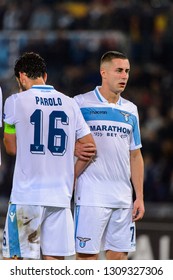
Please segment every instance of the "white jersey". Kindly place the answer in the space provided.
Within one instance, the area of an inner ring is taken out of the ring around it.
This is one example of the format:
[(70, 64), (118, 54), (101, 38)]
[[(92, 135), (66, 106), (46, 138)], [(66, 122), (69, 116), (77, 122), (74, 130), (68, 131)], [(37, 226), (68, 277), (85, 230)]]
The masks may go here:
[(4, 122), (15, 125), (17, 142), (17, 151), (12, 190), (10, 201), (15, 204), (41, 205), (44, 206), (70, 207), (70, 201), (72, 194), (74, 179), (74, 149), (76, 140), (90, 133), (88, 126), (85, 121), (76, 102), (71, 98), (57, 91), (52, 86), (44, 85), (42, 86), (34, 86), (30, 89), (21, 93), (14, 94), (6, 99), (4, 110)]
[(96, 158), (92, 164), (88, 166), (86, 170), (82, 173), (78, 179), (75, 200), (78, 205), (98, 206), (118, 208), (127, 208), (132, 207), (132, 186), (130, 180), (131, 176), (130, 167), (130, 159), (129, 154), (131, 150), (139, 149), (142, 145), (141, 144), (137, 107), (131, 102), (121, 97), (116, 104), (110, 103), (100, 94), (98, 86), (94, 91), (79, 95), (74, 97), (82, 111), (83, 115), (89, 126), (95, 141), (97, 149), (97, 154)]
[[(0, 127), (2, 127), (2, 91), (0, 86)], [(1, 148), (0, 150), (0, 166), (1, 164)]]

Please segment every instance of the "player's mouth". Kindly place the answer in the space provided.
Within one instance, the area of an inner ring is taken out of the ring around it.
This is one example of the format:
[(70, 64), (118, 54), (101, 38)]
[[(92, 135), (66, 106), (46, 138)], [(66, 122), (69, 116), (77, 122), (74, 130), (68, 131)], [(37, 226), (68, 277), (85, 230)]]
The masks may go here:
[(122, 82), (118, 84), (122, 87), (125, 87), (126, 85), (126, 83)]

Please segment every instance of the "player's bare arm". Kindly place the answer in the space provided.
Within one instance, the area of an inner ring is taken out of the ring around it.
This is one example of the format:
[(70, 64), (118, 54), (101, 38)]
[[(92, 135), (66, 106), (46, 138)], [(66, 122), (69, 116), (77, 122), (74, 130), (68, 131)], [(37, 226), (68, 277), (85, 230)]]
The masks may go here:
[(16, 135), (14, 134), (10, 134), (4, 133), (4, 137), (3, 141), (4, 143), (5, 149), (8, 154), (13, 156), (16, 155)]
[(5, 149), (8, 154), (13, 156), (16, 155), (16, 134), (15, 127), (14, 125), (10, 125), (6, 123), (4, 123), (4, 136), (3, 141), (5, 148)]
[(130, 154), (131, 173), (131, 177), (132, 181), (135, 191), (136, 198), (135, 198), (133, 210), (133, 221), (137, 221), (142, 219), (144, 215), (145, 209), (144, 205), (143, 192), (144, 171), (144, 164), (142, 155), (140, 149), (136, 149), (138, 150), (131, 151)]

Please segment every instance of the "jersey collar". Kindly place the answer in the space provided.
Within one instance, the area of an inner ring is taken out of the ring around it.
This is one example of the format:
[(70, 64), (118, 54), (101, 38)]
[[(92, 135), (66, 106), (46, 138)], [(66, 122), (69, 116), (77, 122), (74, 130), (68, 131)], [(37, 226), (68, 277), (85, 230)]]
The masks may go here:
[[(107, 99), (104, 98), (101, 94), (99, 90), (99, 86), (97, 86), (94, 91), (95, 94), (97, 98), (100, 102), (103, 102), (108, 103)], [(122, 100), (121, 95), (116, 104), (119, 105), (120, 105), (122, 104)]]
[(54, 89), (54, 87), (50, 85), (34, 85), (30, 88), (35, 89), (41, 89), (50, 90)]

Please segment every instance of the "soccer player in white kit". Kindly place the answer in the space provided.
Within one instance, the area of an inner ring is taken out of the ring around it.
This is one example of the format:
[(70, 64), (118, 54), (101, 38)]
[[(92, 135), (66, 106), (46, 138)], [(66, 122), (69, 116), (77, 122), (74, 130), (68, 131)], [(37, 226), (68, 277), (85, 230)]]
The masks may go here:
[[(89, 92), (84, 94), (76, 95), (75, 98), (89, 126), (95, 141), (97, 149), (96, 158), (82, 174), (78, 179), (76, 186), (75, 203), (76, 243), (77, 259), (85, 259), (90, 260), (98, 259), (99, 252), (103, 249), (106, 253), (106, 259), (128, 259), (128, 252), (134, 251), (136, 247), (135, 234), (135, 222), (143, 218), (144, 212), (143, 189), (143, 177), (144, 171), (143, 160), (140, 149), (142, 145), (140, 135), (138, 112), (136, 105), (120, 96), (125, 89), (129, 76), (130, 66), (129, 61), (125, 55), (119, 52), (113, 51), (109, 51), (102, 56), (100, 66), (100, 72), (102, 79), (102, 85)], [(80, 145), (76, 149), (80, 155), (81, 146)], [(133, 187), (135, 192), (135, 199), (133, 203)]]
[(21, 92), (12, 95), (6, 99), (4, 109), (4, 121), (5, 125), (4, 134), (4, 142), (7, 152), (12, 155), (16, 154), (16, 158), (12, 188), (4, 232), (2, 249), (4, 259), (9, 259), (13, 258), (18, 259), (23, 258), (36, 259), (40, 259), (40, 249), (44, 259), (64, 259), (64, 256), (75, 255), (74, 232), (74, 225), (70, 205), (72, 196), (75, 176), (78, 176), (85, 168), (88, 163), (87, 161), (77, 160), (76, 167), (74, 171), (75, 159), (74, 155), (75, 143), (77, 139), (82, 143), (91, 143), (94, 147), (94, 141), (92, 137), (88, 126), (85, 121), (75, 100), (55, 90), (53, 86), (45, 84), (47, 78), (46, 67), (44, 59), (34, 52), (25, 53), (16, 61), (14, 69), (15, 75)]

